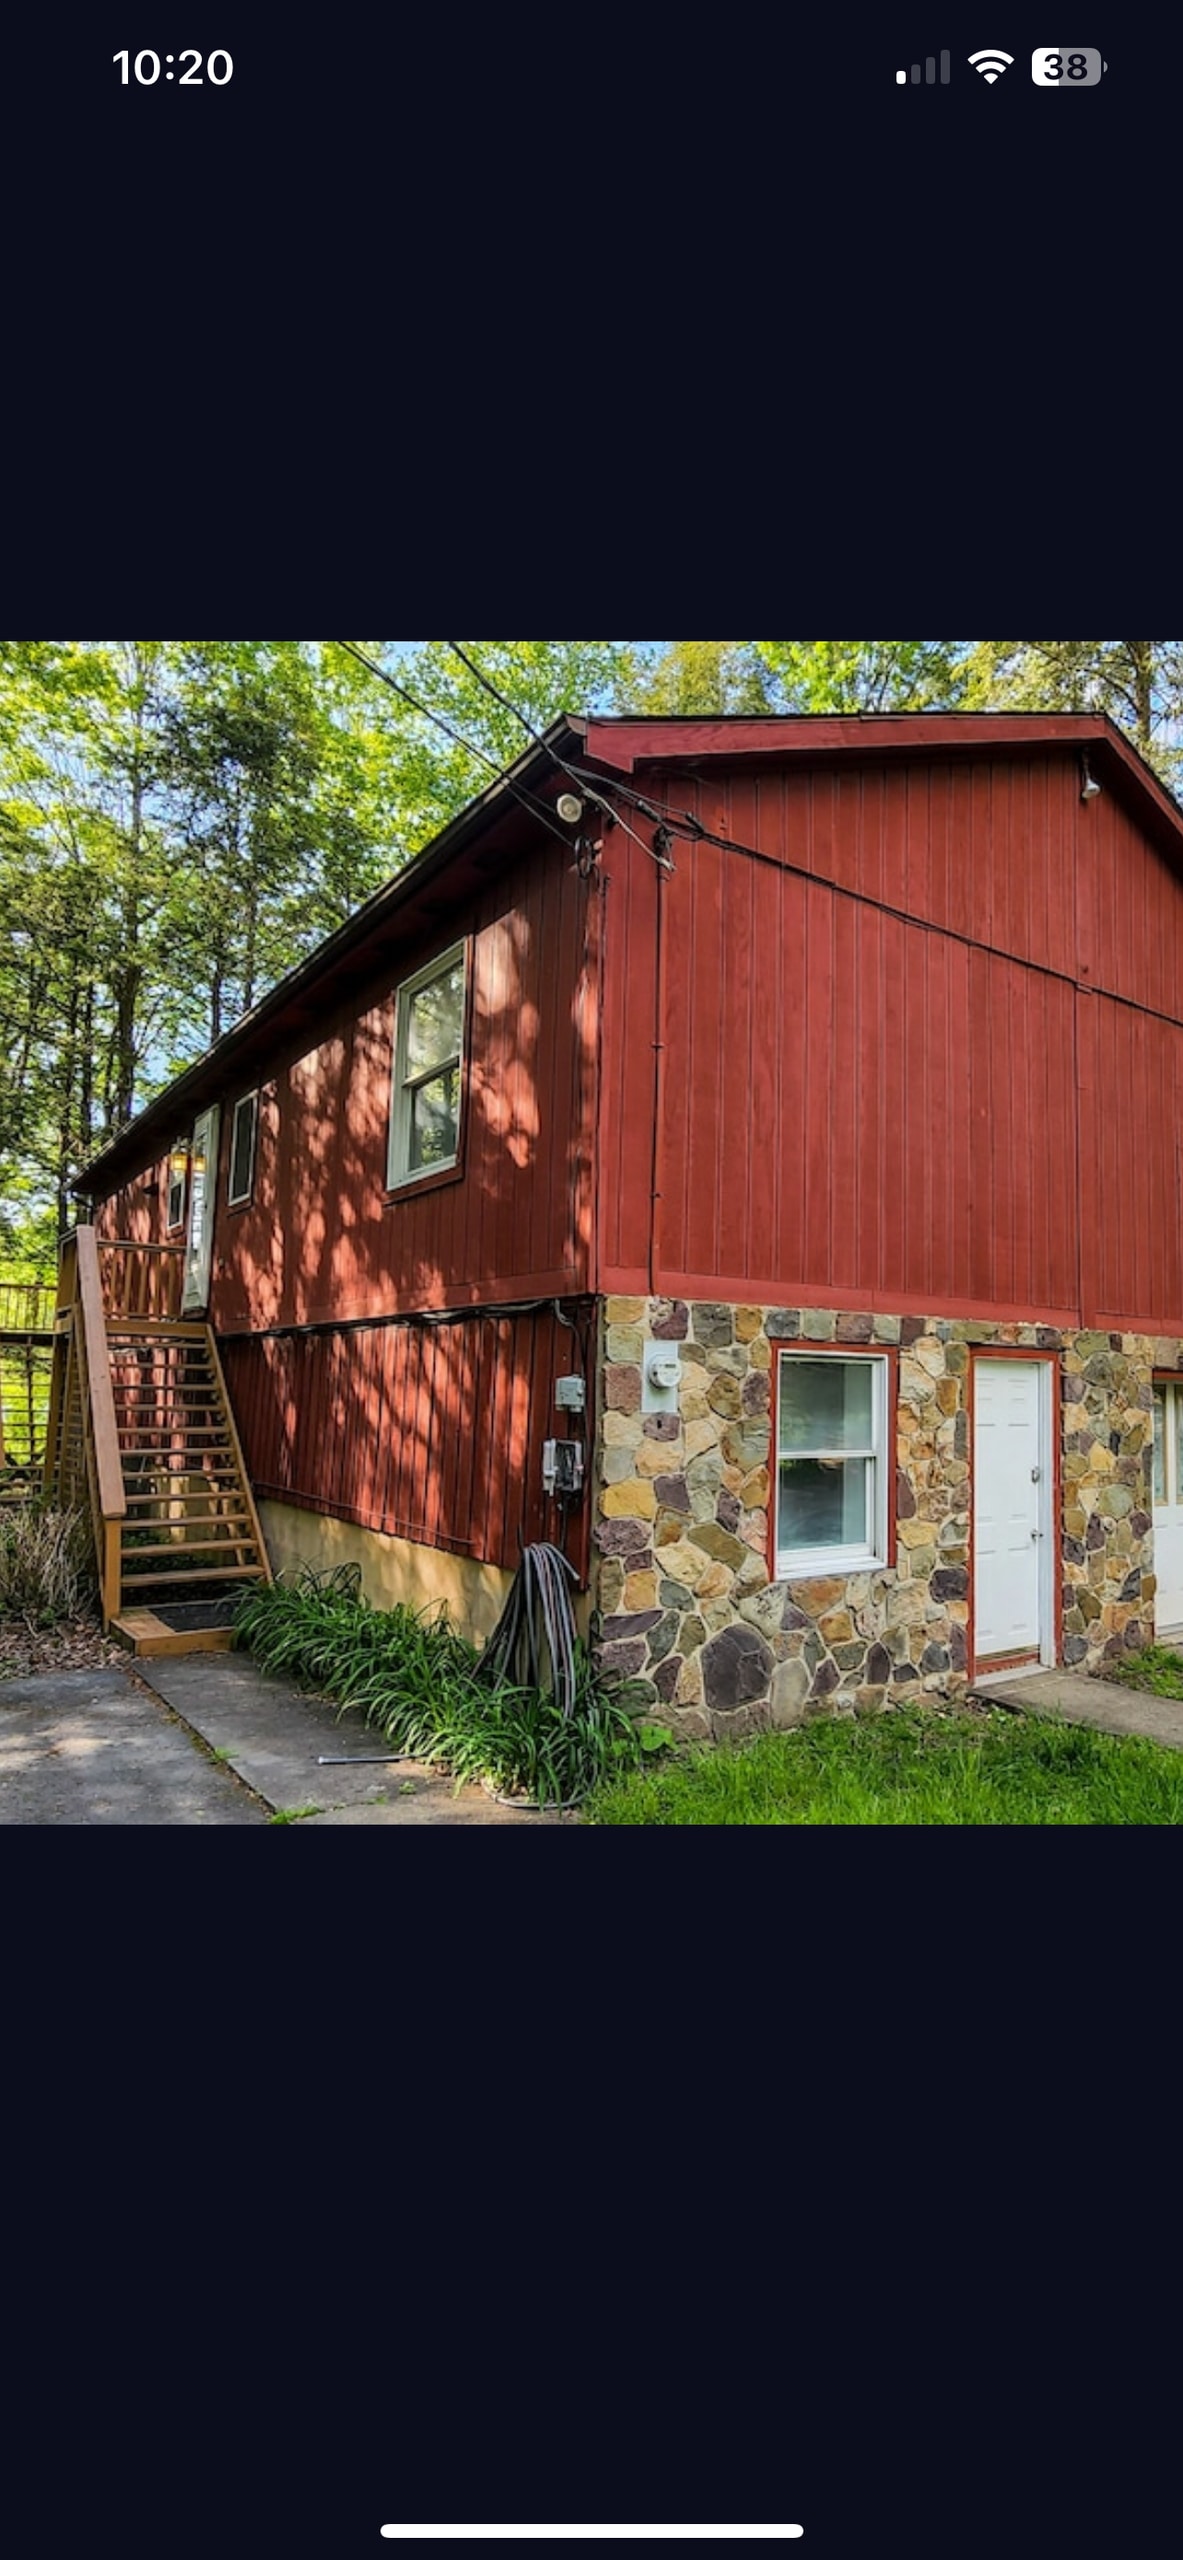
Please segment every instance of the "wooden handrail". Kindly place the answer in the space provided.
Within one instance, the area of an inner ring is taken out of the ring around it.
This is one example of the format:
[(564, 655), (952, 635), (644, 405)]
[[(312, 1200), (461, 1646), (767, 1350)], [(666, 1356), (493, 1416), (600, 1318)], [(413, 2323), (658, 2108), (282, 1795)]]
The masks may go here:
[(77, 1268), (77, 1338), (83, 1354), (93, 1436), (97, 1511), (105, 1524), (126, 1518), (126, 1502), (110, 1364), (95, 1229), (86, 1227), (76, 1230)]

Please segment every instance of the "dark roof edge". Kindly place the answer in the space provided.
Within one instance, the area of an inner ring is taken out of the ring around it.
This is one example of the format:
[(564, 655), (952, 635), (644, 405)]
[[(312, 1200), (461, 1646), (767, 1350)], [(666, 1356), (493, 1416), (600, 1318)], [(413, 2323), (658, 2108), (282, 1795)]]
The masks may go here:
[(574, 715), (563, 715), (542, 734), (543, 744), (531, 747), (343, 925), (282, 980), (211, 1049), (146, 1105), (129, 1126), (73, 1179), (70, 1190), (79, 1196), (109, 1195), (113, 1174), (125, 1166), (130, 1176), (144, 1160), (144, 1144), (160, 1138), (163, 1148), (171, 1144), (191, 1105), (203, 1103), (212, 1087), (221, 1084), (237, 1053), (251, 1043), (265, 1026), (366, 940), (376, 922), (397, 911), (503, 812), (516, 791), (558, 776), (551, 751), (583, 751), (588, 723)]

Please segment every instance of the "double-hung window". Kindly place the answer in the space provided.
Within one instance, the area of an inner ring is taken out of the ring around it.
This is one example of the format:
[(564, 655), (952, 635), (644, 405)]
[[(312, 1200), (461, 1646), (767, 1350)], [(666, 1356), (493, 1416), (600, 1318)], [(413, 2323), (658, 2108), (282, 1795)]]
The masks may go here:
[(228, 1198), (228, 1205), (232, 1207), (250, 1204), (253, 1196), (258, 1119), (259, 1095), (257, 1091), (244, 1097), (236, 1104), (233, 1119)]
[(466, 947), (462, 943), (398, 988), (388, 1178), (389, 1189), (450, 1169), (459, 1160), (466, 1000)]
[(886, 1356), (812, 1352), (804, 1348), (782, 1353), (779, 1363), (776, 1519), (778, 1579), (849, 1572), (889, 1562), (888, 1448), (890, 1365)]

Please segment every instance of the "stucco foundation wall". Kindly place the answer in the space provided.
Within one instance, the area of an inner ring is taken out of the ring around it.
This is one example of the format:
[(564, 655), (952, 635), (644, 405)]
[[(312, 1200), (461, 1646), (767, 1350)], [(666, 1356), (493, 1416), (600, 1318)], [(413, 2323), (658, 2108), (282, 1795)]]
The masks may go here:
[(264, 1500), (258, 1507), (270, 1558), (276, 1573), (306, 1567), (323, 1572), (348, 1563), (361, 1565), (363, 1594), (375, 1607), (388, 1609), (400, 1603), (417, 1610), (445, 1601), (455, 1625), (475, 1643), (487, 1638), (499, 1618), (514, 1577), (505, 1570), (338, 1521), (328, 1516)]
[[(1058, 1332), (1047, 1327), (619, 1297), (605, 1302), (601, 1333), (602, 1416), (596, 1452), (593, 1599), (601, 1617), (601, 1661), (685, 1738), (726, 1739), (822, 1713), (870, 1713), (913, 1696), (963, 1693), (969, 1679), (972, 1370), (975, 1347), (1024, 1348), (1054, 1354), (1060, 1427), (1062, 1613), (1057, 1645), (1062, 1661), (1089, 1672), (1154, 1638), (1152, 1479), (1154, 1370), (1183, 1368), (1183, 1344), (1139, 1335)], [(785, 1583), (770, 1578), (775, 1364), (779, 1345), (807, 1343), (894, 1347), (898, 1355), (895, 1560), (887, 1571)], [(648, 1343), (677, 1342), (683, 1363), (678, 1416), (642, 1415), (642, 1367)]]

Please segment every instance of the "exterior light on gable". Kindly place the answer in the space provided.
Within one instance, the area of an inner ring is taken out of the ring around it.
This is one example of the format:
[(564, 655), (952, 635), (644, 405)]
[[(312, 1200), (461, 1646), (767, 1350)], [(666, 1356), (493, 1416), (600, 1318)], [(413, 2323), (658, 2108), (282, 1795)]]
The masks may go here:
[(1092, 776), (1089, 758), (1086, 752), (1082, 757), (1083, 784), (1081, 798), (1087, 803), (1101, 796), (1102, 786)]
[(561, 795), (557, 802), (557, 814), (565, 825), (577, 826), (583, 819), (585, 803), (572, 793)]

